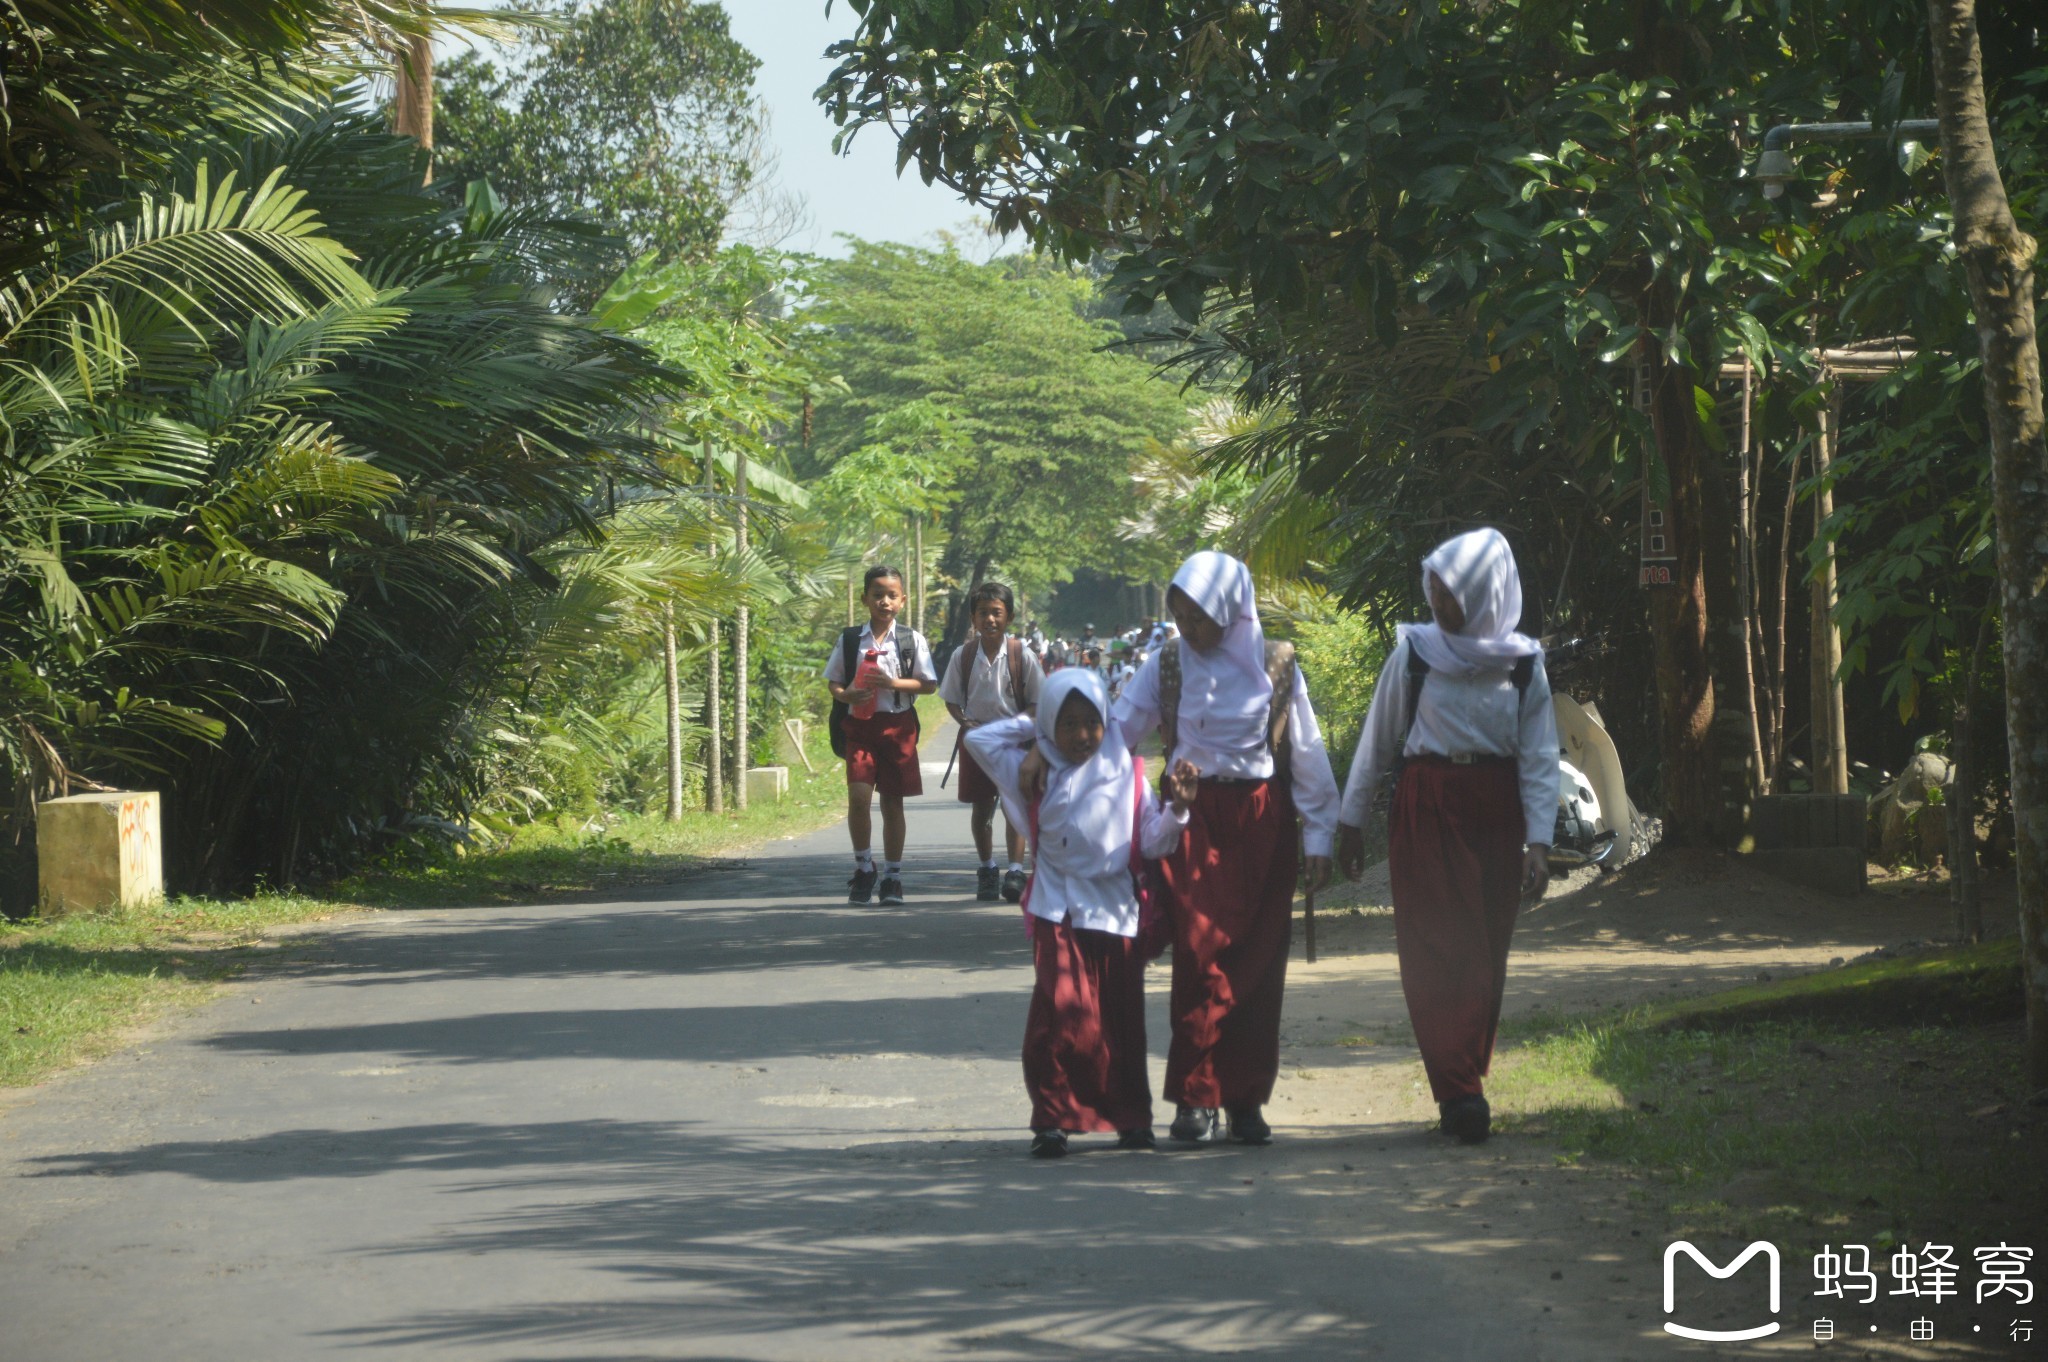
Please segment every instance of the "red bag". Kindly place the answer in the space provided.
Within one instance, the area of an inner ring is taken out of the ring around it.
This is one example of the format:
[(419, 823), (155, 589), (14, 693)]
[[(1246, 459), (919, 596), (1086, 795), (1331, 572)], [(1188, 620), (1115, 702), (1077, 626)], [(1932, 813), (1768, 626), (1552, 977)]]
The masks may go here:
[(1143, 758), (1133, 753), (1134, 779), (1134, 806), (1130, 864), (1139, 907), (1139, 924), (1136, 940), (1143, 959), (1148, 963), (1159, 958), (1171, 942), (1172, 934), (1171, 923), (1164, 906), (1163, 887), (1155, 882), (1153, 869), (1141, 854), (1140, 843), (1145, 775)]

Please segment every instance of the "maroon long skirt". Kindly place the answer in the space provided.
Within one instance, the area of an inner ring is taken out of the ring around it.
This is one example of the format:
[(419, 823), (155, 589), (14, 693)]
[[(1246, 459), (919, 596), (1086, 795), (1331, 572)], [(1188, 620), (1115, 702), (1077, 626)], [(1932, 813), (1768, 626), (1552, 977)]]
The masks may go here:
[(1150, 1127), (1152, 1119), (1144, 1019), (1142, 956), (1134, 939), (1032, 917), (1031, 930), (1036, 982), (1028, 1015), (1022, 1056), (1033, 1130), (1058, 1129), (1070, 1132), (1117, 1132)]
[(1411, 1020), (1435, 1100), (1441, 1102), (1481, 1092), (1495, 1043), (1511, 940), (1520, 904), (1524, 819), (1516, 766), (1510, 759), (1462, 765), (1435, 758), (1416, 758), (1407, 763), (1395, 793), (1390, 821), (1390, 873), (1400, 975)]
[(1299, 852), (1291, 793), (1272, 782), (1232, 783), (1203, 781), (1181, 847), (1161, 863), (1174, 933), (1170, 1010), (1172, 1029), (1164, 1091), (1167, 1101), (1199, 1107), (1262, 1105), (1269, 1100), (1278, 1070), (1280, 1015), (1290, 941)]

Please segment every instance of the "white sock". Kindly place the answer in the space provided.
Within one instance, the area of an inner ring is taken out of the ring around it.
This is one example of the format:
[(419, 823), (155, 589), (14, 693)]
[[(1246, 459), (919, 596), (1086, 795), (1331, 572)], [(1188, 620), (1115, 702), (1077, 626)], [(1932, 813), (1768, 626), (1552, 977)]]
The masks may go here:
[(1011, 871), (1022, 872), (1024, 868), (1021, 862), (1017, 861), (1011, 861), (1009, 868)]
[(886, 861), (884, 865), (883, 875), (890, 877), (899, 877), (902, 865), (901, 861)]
[(988, 857), (982, 863), (982, 868), (991, 870), (999, 868), (997, 859), (993, 857)]
[(871, 850), (862, 849), (854, 853), (858, 868), (865, 870), (873, 868), (873, 860)]

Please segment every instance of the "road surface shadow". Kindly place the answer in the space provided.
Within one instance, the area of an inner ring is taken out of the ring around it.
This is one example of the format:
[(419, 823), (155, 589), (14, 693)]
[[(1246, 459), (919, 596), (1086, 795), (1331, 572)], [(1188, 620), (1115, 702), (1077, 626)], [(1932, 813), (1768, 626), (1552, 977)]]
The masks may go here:
[[(899, 1340), (906, 1354), (953, 1348), (1015, 1358), (1174, 1357), (1213, 1352), (1266, 1357), (1536, 1357), (1537, 1349), (1503, 1345), (1566, 1323), (1497, 1271), (1507, 1251), (1576, 1263), (1587, 1245), (1542, 1241), (1511, 1226), (1528, 1189), (1494, 1173), (1494, 1161), (1407, 1128), (1363, 1128), (1285, 1140), (1271, 1148), (1120, 1154), (1099, 1143), (1056, 1164), (1025, 1158), (1021, 1141), (900, 1139), (839, 1149), (793, 1148), (686, 1124), (593, 1120), (517, 1125), (443, 1124), (360, 1131), (296, 1129), (243, 1140), (179, 1142), (45, 1159), (43, 1176), (182, 1176), (221, 1184), (419, 1175), (440, 1197), (476, 1197), (475, 1214), (442, 1218), (430, 1235), (358, 1246), (367, 1256), (538, 1255), (610, 1275), (622, 1289), (561, 1298), (452, 1305), (330, 1330), (323, 1336), (371, 1348), (539, 1348), (691, 1342), (691, 1356), (824, 1356)], [(1445, 1318), (1446, 1275), (1484, 1272), (1487, 1311)], [(1646, 1284), (1615, 1295), (1646, 1320), (1656, 1304)], [(1469, 1186), (1477, 1176), (1491, 1189), (1484, 1206)]]

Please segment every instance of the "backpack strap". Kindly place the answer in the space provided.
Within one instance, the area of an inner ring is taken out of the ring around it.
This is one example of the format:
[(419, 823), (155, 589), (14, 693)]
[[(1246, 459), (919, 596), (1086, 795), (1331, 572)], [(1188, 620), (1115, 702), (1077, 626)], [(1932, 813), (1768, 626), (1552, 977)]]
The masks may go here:
[(1411, 644), (1408, 649), (1405, 671), (1407, 682), (1407, 716), (1404, 725), (1401, 745), (1391, 759), (1397, 762), (1401, 759), (1416, 720), (1420, 694), (1431, 667)]
[(1535, 657), (1532, 653), (1518, 658), (1511, 671), (1511, 677), (1520, 697), (1525, 698), (1533, 677), (1533, 668)]
[(1006, 643), (1006, 650), (1013, 691), (1013, 698), (1020, 714), (1026, 703), (1026, 694), (1024, 681), (1025, 671), (1023, 659), (1023, 641), (1011, 636)]
[(841, 641), (843, 668), (845, 679), (842, 684), (848, 686), (852, 685), (857, 674), (860, 660), (858, 645), (862, 626), (852, 625), (842, 630)]
[[(897, 628), (897, 652), (899, 665), (898, 676), (903, 679), (914, 679), (918, 637), (915, 631), (899, 624)], [(921, 717), (914, 697), (909, 709), (913, 719), (913, 728), (921, 735)]]
[(1384, 814), (1390, 811), (1405, 763), (1405, 749), (1416, 719), (1421, 691), (1430, 669), (1429, 665), (1409, 643), (1399, 645), (1407, 650), (1404, 668), (1406, 683), (1407, 714), (1403, 723), (1401, 740), (1394, 750), (1383, 757), (1378, 787), (1374, 793), (1374, 812)]
[(1162, 772), (1169, 770), (1177, 747), (1178, 714), (1181, 695), (1181, 648), (1184, 642), (1176, 636), (1159, 652), (1159, 696), (1163, 741)]
[(1289, 723), (1297, 662), (1295, 646), (1291, 642), (1268, 640), (1265, 644), (1265, 668), (1272, 690), (1268, 723), (1268, 741), (1274, 764), (1274, 779), (1284, 784), (1290, 783), (1292, 750)]

